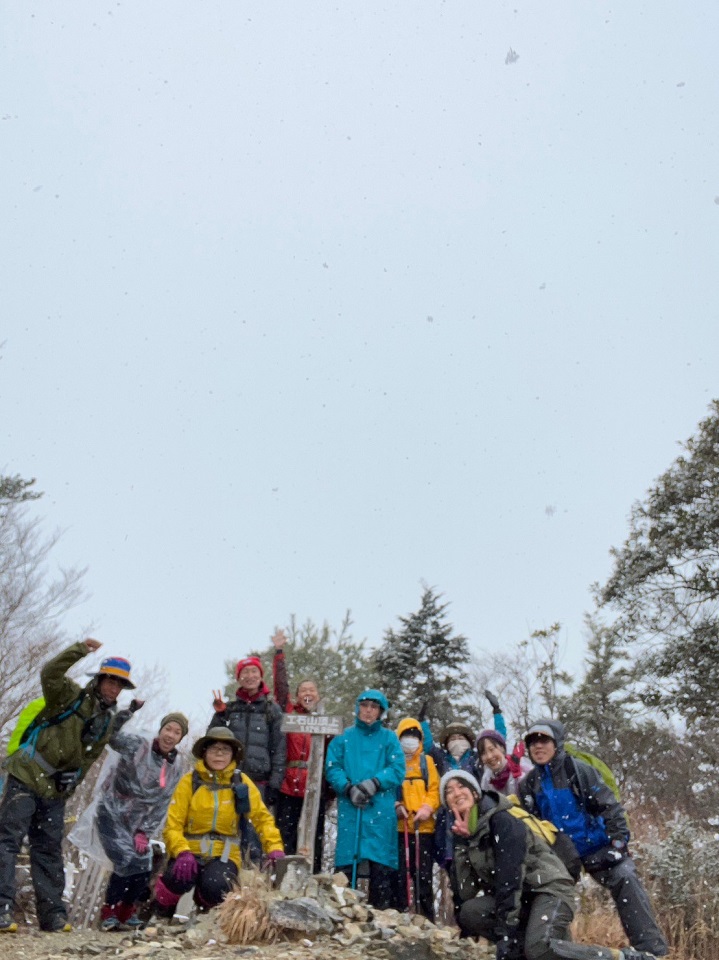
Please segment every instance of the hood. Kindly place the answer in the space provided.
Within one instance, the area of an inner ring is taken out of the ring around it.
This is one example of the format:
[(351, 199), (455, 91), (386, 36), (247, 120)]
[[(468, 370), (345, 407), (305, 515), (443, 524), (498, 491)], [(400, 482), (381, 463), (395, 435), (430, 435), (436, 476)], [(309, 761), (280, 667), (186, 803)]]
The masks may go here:
[(417, 730), (421, 740), (423, 740), (423, 732), (419, 721), (411, 717), (405, 717), (398, 724), (396, 731), (398, 738), (402, 736), (402, 734), (410, 730)]
[[(548, 727), (554, 734), (554, 738), (557, 748), (557, 752), (563, 750), (566, 737), (566, 733), (564, 724), (557, 720), (545, 718), (541, 718), (533, 723), (529, 729), (540, 726)], [(528, 734), (525, 734), (525, 743)]]
[(382, 709), (379, 719), (381, 720), (382, 716), (389, 708), (389, 703), (385, 695), (381, 692), (375, 689), (370, 688), (363, 691), (357, 698), (355, 705), (355, 717), (359, 718), (359, 705), (362, 700), (374, 700), (378, 702)]

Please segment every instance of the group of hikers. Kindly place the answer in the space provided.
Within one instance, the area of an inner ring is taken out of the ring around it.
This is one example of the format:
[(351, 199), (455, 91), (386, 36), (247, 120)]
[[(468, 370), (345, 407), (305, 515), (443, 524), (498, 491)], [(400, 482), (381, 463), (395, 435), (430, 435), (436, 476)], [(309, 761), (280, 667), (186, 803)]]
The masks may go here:
[[(393, 730), (386, 723), (389, 705), (383, 691), (369, 687), (357, 696), (354, 723), (337, 736), (325, 738), (324, 779), (314, 869), (319, 870), (325, 806), (333, 798), (338, 805), (334, 865), (355, 887), (359, 876), (366, 877), (368, 903), (376, 909), (413, 909), (434, 922), (433, 865), (447, 872), (460, 934), (494, 941), (498, 960), (555, 960), (554, 941), (567, 941), (576, 906), (575, 883), (582, 869), (610, 892), (630, 945), (648, 958), (664, 956), (668, 949), (628, 848), (629, 826), (620, 802), (593, 765), (565, 751), (565, 730), (559, 721), (539, 719), (508, 754), (506, 727), (497, 698), (487, 690), (495, 725), (476, 735), (465, 722), (448, 723), (435, 739), (423, 709), (417, 718), (404, 717)], [(26, 836), (39, 925), (45, 931), (70, 931), (63, 895), (62, 844), (65, 802), (107, 745), (115, 752), (98, 783), (92, 817), (111, 870), (99, 923), (105, 931), (141, 928), (151, 916), (171, 918), (181, 897), (190, 891), (199, 911), (217, 906), (236, 881), (244, 857), (266, 864), (296, 852), (312, 742), (309, 732), (282, 732), (283, 713), (314, 714), (321, 702), (317, 683), (306, 678), (290, 693), (284, 653), (285, 633), (275, 632), (272, 695), (259, 658), (250, 655), (236, 663), (237, 694), (226, 702), (220, 691), (214, 692), (214, 712), (205, 734), (193, 744), (194, 769), (183, 774), (177, 748), (189, 729), (187, 717), (177, 710), (163, 717), (154, 738), (128, 732), (125, 726), (144, 701), (117, 709), (120, 691), (134, 688), (127, 659), (107, 657), (83, 689), (66, 672), (101, 644), (91, 639), (76, 643), (45, 664), (41, 672), (42, 708), (20, 733), (6, 762), (7, 779), (0, 807), (0, 932), (14, 932), (15, 863)], [(154, 842), (161, 837), (165, 850), (164, 867), (151, 885)]]

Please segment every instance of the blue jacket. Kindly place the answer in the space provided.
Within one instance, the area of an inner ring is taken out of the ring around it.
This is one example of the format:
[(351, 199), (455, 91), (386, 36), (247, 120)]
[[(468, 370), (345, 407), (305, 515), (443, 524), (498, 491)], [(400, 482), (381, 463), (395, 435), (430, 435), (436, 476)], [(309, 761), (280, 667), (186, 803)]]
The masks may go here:
[(557, 751), (549, 763), (543, 766), (536, 765), (519, 785), (520, 801), (529, 812), (551, 822), (572, 839), (580, 855), (584, 859), (614, 841), (625, 842), (629, 839), (629, 830), (624, 810), (595, 769), (582, 761), (569, 756), (564, 749), (564, 727), (559, 721), (547, 721), (556, 732)]
[[(327, 749), (326, 778), (338, 797), (338, 832), (335, 859), (335, 866), (349, 866), (354, 860), (358, 820), (361, 812), (359, 840), (358, 861), (365, 859), (382, 864), (394, 869), (398, 868), (397, 820), (394, 807), (397, 787), (401, 786), (405, 777), (405, 759), (398, 738), (394, 732), (382, 726), (380, 719), (369, 725), (358, 719), (359, 702), (364, 699), (375, 699), (387, 710), (387, 700), (379, 691), (369, 690), (363, 692), (357, 700), (355, 724), (330, 742)], [(362, 811), (353, 806), (346, 794), (346, 789), (351, 785), (373, 777), (379, 780), (380, 788), (370, 802)]]

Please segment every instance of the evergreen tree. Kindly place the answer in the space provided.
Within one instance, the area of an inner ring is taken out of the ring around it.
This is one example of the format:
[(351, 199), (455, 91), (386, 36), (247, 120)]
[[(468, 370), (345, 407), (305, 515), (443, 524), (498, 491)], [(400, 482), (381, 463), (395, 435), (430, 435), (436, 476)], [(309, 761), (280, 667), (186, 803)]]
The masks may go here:
[(566, 724), (570, 741), (580, 747), (598, 755), (610, 766), (620, 780), (626, 757), (623, 745), (634, 726), (638, 697), (632, 686), (633, 675), (625, 645), (615, 628), (603, 625), (595, 618), (586, 615), (585, 621), (588, 629), (587, 653), (584, 660), (585, 670), (583, 680), (569, 695), (561, 697), (557, 705), (559, 718)]
[(719, 400), (712, 403), (710, 416), (700, 423), (697, 433), (684, 444), (685, 451), (653, 485), (642, 502), (636, 503), (631, 512), (629, 536), (621, 549), (613, 550), (614, 567), (607, 584), (597, 589), (599, 604), (618, 613), (617, 627), (642, 657), (642, 671), (647, 682), (643, 694), (645, 702), (669, 713), (676, 711), (692, 723), (714, 718), (716, 693), (719, 683)]
[(419, 610), (399, 619), (401, 626), (398, 630), (387, 628), (382, 644), (373, 654), (373, 660), (377, 687), (386, 694), (391, 704), (393, 718), (398, 719), (404, 716), (417, 716), (422, 706), (426, 704), (427, 716), (440, 728), (454, 719), (476, 724), (480, 715), (467, 675), (471, 659), (467, 638), (454, 632), (454, 628), (447, 618), (448, 603), (440, 603), (441, 595), (425, 585)]

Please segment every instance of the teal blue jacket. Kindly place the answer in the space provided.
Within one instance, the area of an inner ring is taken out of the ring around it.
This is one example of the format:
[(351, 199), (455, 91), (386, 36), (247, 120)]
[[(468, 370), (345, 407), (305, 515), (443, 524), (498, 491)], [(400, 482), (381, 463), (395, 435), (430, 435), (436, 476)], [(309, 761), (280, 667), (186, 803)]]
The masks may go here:
[[(338, 832), (335, 860), (335, 866), (348, 866), (354, 861), (358, 822), (360, 827), (358, 861), (365, 859), (382, 864), (394, 869), (398, 869), (397, 819), (394, 807), (397, 788), (401, 786), (405, 777), (405, 760), (398, 738), (394, 732), (382, 726), (380, 718), (371, 725), (361, 722), (356, 714), (355, 724), (330, 742), (327, 749), (326, 778), (338, 796)], [(380, 788), (368, 805), (361, 811), (352, 805), (345, 792), (348, 786), (370, 778), (379, 779)], [(386, 699), (376, 691), (365, 691), (357, 700), (367, 699), (367, 692), (386, 707)]]

